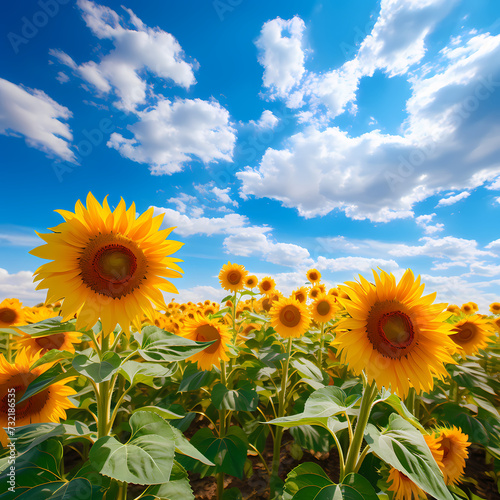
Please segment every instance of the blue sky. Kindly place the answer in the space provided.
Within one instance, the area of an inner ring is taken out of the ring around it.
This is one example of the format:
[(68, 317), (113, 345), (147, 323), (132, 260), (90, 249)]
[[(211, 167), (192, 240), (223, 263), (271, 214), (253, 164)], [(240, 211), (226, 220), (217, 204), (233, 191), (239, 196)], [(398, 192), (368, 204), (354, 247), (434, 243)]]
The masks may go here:
[(195, 2), (31, 0), (7, 5), (0, 21), (0, 144), (3, 188), (0, 205), (0, 299), (17, 296), (29, 305), (44, 299), (44, 293), (34, 291), (31, 274), (42, 263), (27, 252), (38, 243), (36, 233), (61, 222), (54, 209), (70, 209), (90, 191), (101, 201), (107, 194), (111, 205), (135, 201), (139, 213), (154, 205), (156, 213), (165, 213), (165, 226), (178, 226), (173, 235), (186, 244), (177, 254), (184, 262), (185, 277), (175, 281), (182, 301), (222, 297), (216, 274), (227, 260), (241, 264), (260, 277), (271, 274), (285, 294), (304, 283), (306, 269), (318, 267), (328, 285), (334, 285), (379, 267), (400, 276), (408, 266), (423, 277), (428, 292), (437, 291), (440, 301), (460, 304), (473, 299), (485, 313), (490, 302), (500, 299), (500, 238), (497, 223), (500, 207), (500, 5), (494, 0), (398, 0), (335, 2), (220, 0)]

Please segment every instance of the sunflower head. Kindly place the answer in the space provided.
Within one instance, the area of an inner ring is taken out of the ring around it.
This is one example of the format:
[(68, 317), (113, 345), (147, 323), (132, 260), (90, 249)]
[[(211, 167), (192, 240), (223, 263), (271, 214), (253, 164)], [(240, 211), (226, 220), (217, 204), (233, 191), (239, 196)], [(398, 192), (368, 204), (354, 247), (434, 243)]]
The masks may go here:
[(319, 295), (313, 302), (310, 306), (311, 315), (314, 320), (319, 323), (326, 323), (330, 321), (334, 317), (337, 307), (334, 297), (323, 293)]
[(451, 428), (441, 427), (435, 429), (433, 437), (433, 445), (437, 447), (442, 454), (442, 458), (441, 463), (438, 462), (445, 479), (446, 484), (450, 485), (458, 483), (463, 475), (468, 455), (468, 448), (470, 444), (468, 441), (468, 436), (462, 432), (459, 428), (452, 426)]
[(22, 304), (18, 299), (13, 298), (3, 300), (0, 304), (0, 328), (7, 328), (13, 326), (19, 326), (25, 324), (23, 309)]
[(271, 324), (275, 330), (282, 338), (299, 337), (304, 335), (308, 328), (310, 323), (310, 315), (306, 305), (292, 298), (287, 298), (283, 297), (274, 303), (270, 311), (271, 319)]
[(480, 349), (484, 349), (492, 340), (490, 337), (494, 335), (493, 326), (488, 320), (476, 314), (477, 315), (469, 315), (457, 323), (453, 325), (451, 338), (455, 343), (463, 354), (472, 355)]
[(293, 298), (301, 303), (305, 303), (307, 301), (308, 291), (307, 287), (303, 286), (293, 291), (291, 296)]
[(80, 342), (81, 333), (76, 331), (68, 331), (33, 337), (24, 333), (23, 337), (18, 337), (15, 342), (15, 348), (20, 350), (24, 348), (28, 356), (34, 356), (38, 354), (41, 356), (53, 349), (62, 351), (75, 352), (74, 344), (79, 344)]
[(234, 292), (244, 289), (245, 279), (248, 273), (242, 265), (234, 264), (228, 263), (223, 266), (219, 274), (219, 280), (221, 285), (223, 289)]
[(164, 278), (180, 277), (182, 271), (176, 263), (180, 260), (169, 256), (181, 247), (181, 243), (165, 239), (174, 228), (159, 230), (163, 220), (163, 215), (153, 217), (153, 207), (137, 218), (134, 203), (127, 210), (123, 198), (113, 212), (105, 199), (102, 206), (89, 192), (86, 208), (79, 200), (76, 204), (74, 213), (59, 209), (65, 221), (52, 229), (52, 233), (38, 235), (47, 243), (31, 251), (33, 255), (53, 261), (41, 266), (35, 273), (35, 281), (40, 281), (36, 289), (47, 289), (47, 303), (64, 298), (61, 313), (64, 322), (77, 315), (77, 329), (91, 329), (100, 317), (104, 333), (112, 332), (118, 322), (126, 331), (132, 324), (139, 329), (143, 311), (151, 320), (155, 314), (152, 303), (164, 311), (166, 307), (161, 290), (177, 294), (176, 288)]
[(455, 363), (449, 353), (455, 349), (450, 336), (452, 326), (445, 322), (450, 313), (443, 312), (444, 304), (432, 304), (436, 294), (421, 297), (425, 286), (420, 283), (420, 276), (415, 280), (412, 270), (407, 270), (397, 285), (393, 275), (382, 271), (380, 276), (374, 271), (374, 284), (360, 276), (360, 283), (350, 282), (340, 287), (351, 299), (337, 298), (351, 316), (339, 321), (335, 343), (341, 352), (342, 362), (347, 363), (354, 372), (359, 374), (364, 370), (370, 382), (374, 380), (379, 388), (391, 386), (398, 395), (405, 397), (411, 385), (418, 391), (432, 389), (434, 376), (442, 377), (447, 373), (443, 363)]
[(493, 302), (495, 303), (491, 303), (489, 307), (491, 313), (496, 315), (500, 314), (500, 303), (498, 302)]
[(471, 302), (467, 302), (469, 303), (464, 303), (461, 307), (461, 312), (467, 315), (473, 314), (477, 309), (475, 309), (473, 303)]
[(318, 270), (313, 268), (307, 271), (306, 276), (307, 280), (311, 283), (318, 283), (321, 279), (321, 274)]
[(250, 275), (245, 278), (245, 287), (251, 289), (255, 288), (257, 286), (258, 282), (258, 278), (254, 275)]
[(260, 292), (267, 295), (271, 293), (275, 290), (276, 285), (274, 280), (270, 277), (265, 277), (259, 282), (258, 287)]
[(37, 323), (44, 320), (58, 316), (58, 312), (51, 307), (47, 307), (43, 305), (39, 307), (24, 307), (23, 310), (24, 320), (26, 324)]
[[(66, 397), (76, 394), (75, 390), (65, 384), (72, 378), (69, 378), (51, 385), (46, 389), (34, 395), (16, 406), (16, 426), (23, 426), (31, 423), (56, 422), (66, 418), (66, 409), (75, 407)], [(14, 363), (8, 363), (2, 354), (0, 354), (0, 427), (8, 427), (8, 403), (9, 389), (15, 388), (16, 402), (23, 396), (29, 384), (49, 368), (51, 364), (45, 364), (30, 371), (30, 366), (38, 359), (39, 355), (30, 355), (23, 349), (18, 351)]]
[(318, 285), (314, 286), (309, 290), (309, 297), (314, 300), (324, 292), (322, 290)]
[(458, 316), (459, 314), (460, 316), (462, 312), (460, 307), (454, 304), (450, 304), (447, 308), (446, 310), (451, 313)]
[(227, 354), (230, 334), (227, 326), (218, 322), (214, 319), (210, 319), (200, 314), (195, 314), (193, 318), (187, 319), (181, 327), (179, 335), (195, 341), (205, 342), (210, 341), (216, 341), (202, 351), (190, 357), (191, 361), (196, 362), (201, 370), (211, 370), (213, 364), (219, 365), (220, 361), (229, 361)]
[(390, 484), (386, 490), (393, 492), (393, 500), (419, 500), (427, 499), (427, 496), (423, 490), (404, 474), (393, 467), (391, 467), (387, 481)]

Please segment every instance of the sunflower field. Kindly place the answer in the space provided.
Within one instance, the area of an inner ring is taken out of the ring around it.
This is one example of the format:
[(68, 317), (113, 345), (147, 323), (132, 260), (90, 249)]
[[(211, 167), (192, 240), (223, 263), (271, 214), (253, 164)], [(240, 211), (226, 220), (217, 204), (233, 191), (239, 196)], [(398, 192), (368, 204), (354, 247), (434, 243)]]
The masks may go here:
[(85, 205), (78, 200), (74, 212), (58, 210), (64, 220), (47, 234), (40, 234), (41, 245), (30, 252), (42, 260), (33, 278), (47, 294), (45, 304), (25, 308), (15, 297), (0, 302), (0, 441), (0, 500), (102, 500), (276, 499), (293, 500), (411, 500), (433, 498), (440, 500), (500, 498), (500, 303), (492, 303), (488, 315), (480, 314), (474, 301), (459, 306), (436, 302), (436, 293), (425, 294), (420, 278), (408, 269), (400, 280), (380, 269), (327, 290), (317, 269), (308, 270), (302, 286), (286, 297), (277, 288), (272, 275), (259, 280), (241, 265), (229, 262), (218, 270), (220, 285), (227, 293), (222, 302), (165, 302), (162, 292), (177, 292), (170, 279), (183, 276), (179, 259), (173, 256), (183, 243), (167, 239), (173, 229), (161, 230), (162, 216), (153, 216), (152, 208), (138, 217), (134, 204), (127, 208), (123, 199), (114, 211), (89, 194)]

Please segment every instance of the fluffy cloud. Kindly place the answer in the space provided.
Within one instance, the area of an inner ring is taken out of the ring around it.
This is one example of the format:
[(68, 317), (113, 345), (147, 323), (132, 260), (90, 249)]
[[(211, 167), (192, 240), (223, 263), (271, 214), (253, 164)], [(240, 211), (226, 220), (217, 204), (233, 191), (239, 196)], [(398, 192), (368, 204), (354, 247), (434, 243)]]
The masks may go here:
[(253, 125), (256, 128), (260, 130), (271, 129), (271, 130), (275, 128), (279, 122), (279, 119), (274, 115), (272, 111), (268, 110), (264, 110), (261, 116), (257, 122), (250, 120), (249, 124)]
[(0, 78), (0, 134), (9, 135), (17, 137), (23, 136), (28, 146), (41, 150), (50, 156), (60, 158), (66, 161), (75, 162), (75, 156), (69, 146), (73, 138), (70, 127), (64, 121), (69, 119), (73, 115), (67, 108), (59, 104), (42, 91), (37, 89), (28, 89)]
[(188, 88), (195, 83), (193, 69), (197, 65), (186, 62), (181, 45), (172, 35), (158, 28), (148, 28), (130, 9), (124, 8), (129, 18), (128, 22), (111, 9), (87, 0), (78, 0), (77, 4), (87, 25), (98, 38), (111, 40), (114, 46), (113, 50), (102, 57), (98, 62), (90, 61), (79, 65), (67, 54), (58, 50), (52, 50), (51, 54), (68, 67), (77, 75), (92, 86), (100, 93), (105, 94), (113, 93), (117, 98), (116, 106), (127, 111), (135, 111), (137, 106), (146, 102), (147, 90), (147, 83), (143, 76), (144, 71), (183, 87)]
[(32, 306), (45, 300), (47, 294), (43, 291), (39, 291), (35, 290), (36, 286), (33, 282), (33, 273), (30, 271), (21, 271), (11, 274), (6, 270), (0, 267), (0, 302), (6, 298), (17, 298), (27, 306)]
[(165, 300), (168, 304), (172, 299), (179, 303), (185, 303), (189, 301), (194, 303), (201, 302), (207, 299), (217, 302), (220, 302), (223, 297), (227, 295), (227, 291), (220, 288), (216, 288), (212, 286), (204, 285), (200, 285), (184, 289), (179, 289), (177, 294), (164, 293)]
[(106, 145), (119, 151), (122, 156), (137, 162), (148, 164), (152, 173), (156, 175), (171, 174), (182, 170), (184, 165), (194, 159), (207, 163), (220, 160), (231, 161), (236, 138), (235, 131), (230, 122), (229, 113), (215, 101), (205, 101), (198, 99), (179, 99), (173, 102), (167, 99), (160, 99), (156, 105), (137, 113), (139, 121), (127, 127), (134, 137), (128, 138), (114, 131)]
[(326, 270), (333, 272), (352, 271), (363, 273), (369, 272), (378, 267), (389, 272), (399, 269), (397, 262), (391, 259), (370, 258), (353, 256), (333, 258), (327, 258), (320, 256), (317, 260), (316, 266), (319, 271)]
[(433, 218), (437, 214), (433, 213), (434, 214), (428, 214), (419, 216), (414, 219), (417, 225), (423, 228), (425, 234), (433, 234), (444, 230), (444, 224), (440, 223), (434, 224), (430, 224)]
[(230, 188), (221, 189), (215, 186), (210, 191), (216, 196), (217, 200), (218, 200), (226, 205), (232, 205), (237, 207), (239, 203), (229, 197)]
[(440, 199), (436, 207), (444, 206), (448, 206), (454, 204), (463, 199), (465, 199), (469, 197), (470, 193), (466, 191), (459, 193), (459, 194)]

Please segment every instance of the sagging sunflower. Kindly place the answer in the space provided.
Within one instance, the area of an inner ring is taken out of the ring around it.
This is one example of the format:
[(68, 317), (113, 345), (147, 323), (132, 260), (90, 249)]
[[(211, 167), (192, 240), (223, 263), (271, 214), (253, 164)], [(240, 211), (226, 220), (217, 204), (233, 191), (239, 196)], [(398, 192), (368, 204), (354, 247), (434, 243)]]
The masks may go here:
[(19, 326), (25, 324), (24, 320), (23, 307), (21, 302), (18, 299), (12, 298), (3, 300), (0, 304), (0, 328), (7, 328), (15, 326)]
[(232, 264), (229, 262), (223, 266), (219, 274), (219, 280), (221, 285), (223, 289), (233, 292), (233, 293), (243, 289), (245, 284), (245, 279), (249, 272), (245, 270), (244, 266), (236, 264)]
[(81, 333), (77, 331), (69, 331), (65, 332), (59, 332), (35, 337), (24, 333), (23, 337), (17, 338), (15, 342), (15, 347), (18, 349), (25, 349), (27, 354), (33, 356), (37, 354), (41, 356), (53, 349), (62, 351), (75, 352), (74, 344), (79, 344), (80, 342)]
[(150, 320), (154, 321), (154, 309), (152, 303), (159, 309), (166, 310), (162, 291), (177, 293), (175, 286), (165, 278), (181, 277), (182, 271), (176, 263), (181, 260), (169, 256), (181, 247), (182, 243), (165, 239), (174, 228), (160, 230), (164, 215), (153, 216), (153, 207), (136, 219), (136, 208), (134, 203), (127, 209), (123, 198), (113, 212), (105, 198), (102, 207), (90, 192), (85, 208), (79, 199), (75, 206), (75, 213), (64, 210), (57, 210), (66, 221), (52, 229), (53, 233), (38, 235), (47, 243), (29, 252), (36, 256), (54, 261), (42, 265), (35, 273), (35, 281), (40, 281), (36, 289), (48, 288), (47, 302), (53, 302), (64, 298), (61, 311), (64, 322), (77, 315), (76, 329), (91, 329), (100, 317), (104, 334), (112, 332), (117, 323), (127, 332), (131, 324), (140, 329), (141, 316), (144, 312)]
[(270, 312), (271, 318), (271, 324), (279, 335), (284, 338), (299, 337), (303, 336), (308, 329), (311, 319), (307, 306), (303, 303), (299, 302), (293, 298), (288, 298), (282, 297), (272, 305)]
[(480, 349), (484, 349), (492, 340), (490, 337), (494, 335), (493, 326), (488, 320), (477, 315), (470, 315), (453, 325), (451, 338), (459, 348), (460, 352), (467, 355), (472, 355)]
[(306, 274), (307, 280), (311, 283), (317, 283), (319, 282), (321, 278), (321, 274), (318, 270), (313, 268), (313, 269), (308, 270)]
[(423, 490), (404, 474), (393, 467), (391, 467), (388, 477), (387, 482), (391, 483), (387, 489), (389, 491), (393, 492), (393, 500), (420, 500), (427, 499), (427, 496)]
[(351, 299), (338, 298), (351, 317), (339, 321), (335, 343), (341, 353), (341, 360), (349, 366), (358, 375), (364, 370), (370, 382), (374, 380), (379, 388), (392, 386), (393, 391), (402, 397), (406, 396), (411, 386), (415, 387), (417, 391), (432, 389), (434, 376), (442, 378), (447, 373), (443, 363), (455, 363), (449, 352), (456, 350), (450, 336), (452, 326), (445, 322), (450, 313), (444, 312), (445, 304), (432, 304), (436, 294), (422, 296), (424, 285), (420, 283), (420, 276), (415, 280), (412, 270), (406, 270), (398, 285), (393, 275), (382, 271), (380, 276), (373, 270), (375, 285), (360, 276), (360, 282), (348, 282), (340, 287)]
[[(68, 397), (77, 394), (75, 390), (65, 384), (72, 378), (68, 378), (51, 385), (46, 389), (34, 395), (23, 402), (16, 405), (16, 427), (27, 425), (32, 423), (55, 422), (66, 419), (66, 410), (75, 407)], [(29, 384), (49, 368), (50, 364), (41, 365), (30, 372), (30, 366), (40, 357), (29, 355), (24, 349), (18, 351), (15, 362), (11, 364), (0, 353), (0, 427), (8, 427), (8, 400), (9, 390), (15, 389), (16, 402), (23, 396)]]
[(331, 295), (324, 294), (320, 294), (314, 301), (310, 306), (311, 315), (314, 320), (319, 323), (326, 323), (330, 321), (335, 315), (337, 308), (335, 298)]
[(292, 292), (292, 298), (302, 303), (304, 303), (307, 301), (308, 291), (307, 287), (303, 286), (302, 286)]
[(198, 313), (193, 317), (186, 320), (180, 331), (179, 335), (195, 341), (205, 342), (206, 341), (216, 341), (202, 351), (187, 359), (197, 363), (200, 370), (211, 370), (214, 364), (218, 366), (221, 360), (225, 362), (229, 360), (227, 353), (228, 348), (227, 344), (230, 342), (231, 336), (227, 326), (222, 324), (215, 320), (203, 316)]
[(260, 292), (267, 295), (271, 293), (275, 290), (276, 286), (275, 280), (270, 277), (265, 277), (259, 282), (258, 287)]
[(441, 463), (438, 462), (443, 473), (446, 485), (458, 484), (463, 475), (468, 455), (468, 448), (470, 444), (468, 441), (468, 436), (462, 432), (459, 428), (452, 426), (451, 428), (441, 427), (435, 429), (433, 437), (434, 443), (442, 453), (442, 459)]

